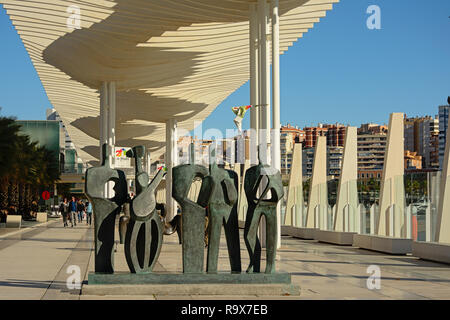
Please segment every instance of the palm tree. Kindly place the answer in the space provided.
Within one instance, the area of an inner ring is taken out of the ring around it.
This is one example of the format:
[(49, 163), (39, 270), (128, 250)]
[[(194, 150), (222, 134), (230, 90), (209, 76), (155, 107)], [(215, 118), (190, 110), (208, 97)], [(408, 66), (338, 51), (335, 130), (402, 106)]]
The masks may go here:
[(18, 138), (18, 134), (20, 127), (15, 121), (15, 119), (11, 118), (0, 117), (0, 148), (2, 151), (0, 154), (0, 208), (6, 208), (8, 205), (9, 174), (13, 168), (14, 164), (12, 160), (16, 158), (16, 146)]
[(18, 209), (18, 213), (28, 215), (32, 201), (39, 199), (40, 188), (46, 188), (54, 185), (59, 178), (59, 169), (53, 152), (43, 147), (38, 146), (37, 142), (32, 142), (28, 136), (19, 134), (20, 126), (16, 124), (15, 119), (0, 117), (0, 146), (2, 151), (0, 154), (0, 210), (4, 210), (12, 206)]

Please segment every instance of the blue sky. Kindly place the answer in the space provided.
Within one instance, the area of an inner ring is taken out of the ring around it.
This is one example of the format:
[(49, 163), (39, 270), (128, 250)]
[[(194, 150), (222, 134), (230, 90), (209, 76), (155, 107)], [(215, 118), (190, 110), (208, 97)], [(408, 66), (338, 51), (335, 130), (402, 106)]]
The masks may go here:
[[(321, 21), (281, 57), (281, 116), (282, 124), (290, 123), (301, 127), (324, 123), (341, 123), (358, 126), (368, 122), (387, 123), (390, 112), (404, 112), (411, 116), (437, 114), (438, 106), (444, 104), (450, 94), (450, 0), (421, 1), (417, 0), (341, 0)], [(0, 7), (0, 103), (2, 115), (15, 116), (20, 119), (45, 119), (45, 109), (51, 106), (25, 49), (3, 8)], [(249, 87), (247, 83), (226, 99), (204, 122), (203, 129), (216, 128), (223, 130), (234, 127), (231, 107), (249, 104)], [(381, 9), (381, 30), (369, 30), (366, 26), (366, 21), (369, 16), (366, 12), (369, 5), (378, 5)], [(248, 127), (249, 120), (247, 115), (243, 128)]]

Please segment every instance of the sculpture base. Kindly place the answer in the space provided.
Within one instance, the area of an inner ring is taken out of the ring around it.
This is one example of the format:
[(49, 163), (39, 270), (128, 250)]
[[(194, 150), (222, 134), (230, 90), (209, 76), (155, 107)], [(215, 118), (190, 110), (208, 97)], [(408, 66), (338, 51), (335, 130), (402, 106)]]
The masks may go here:
[(210, 274), (204, 273), (200, 274), (166, 273), (157, 273), (141, 274), (123, 273), (107, 274), (89, 273), (88, 278), (88, 285), (107, 284), (125, 284), (129, 285), (136, 284), (291, 284), (291, 275), (287, 273), (276, 273), (272, 274), (258, 273), (235, 273), (237, 274), (225, 273)]
[(188, 274), (162, 273), (140, 274), (123, 273), (109, 274), (100, 274), (90, 273), (88, 276), (88, 284), (83, 286), (82, 291), (82, 295), (259, 295), (266, 295), (275, 296), (292, 295), (296, 296), (300, 295), (300, 289), (298, 286), (291, 284), (291, 276), (287, 273), (277, 273), (273, 274), (257, 273), (249, 274), (245, 273), (235, 274), (226, 273), (210, 274)]
[(355, 234), (353, 237), (353, 246), (368, 250), (386, 253), (396, 255), (405, 255), (412, 252), (412, 239), (396, 238), (384, 236)]
[(357, 233), (353, 232), (343, 232), (335, 231), (317, 230), (315, 234), (315, 239), (319, 241), (320, 242), (328, 243), (345, 246), (349, 246), (353, 245), (353, 236)]

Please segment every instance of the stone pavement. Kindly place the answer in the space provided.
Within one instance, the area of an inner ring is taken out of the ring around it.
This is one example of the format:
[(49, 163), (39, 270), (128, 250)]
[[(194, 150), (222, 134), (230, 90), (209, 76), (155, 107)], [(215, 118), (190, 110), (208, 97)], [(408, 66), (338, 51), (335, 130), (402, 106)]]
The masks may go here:
[[(93, 271), (93, 229), (83, 224), (73, 228), (63, 228), (61, 221), (53, 222), (36, 226), (0, 240), (0, 299), (129, 299), (176, 299), (191, 300), (222, 299), (245, 300), (272, 299), (450, 299), (450, 266), (421, 260), (411, 256), (391, 256), (350, 247), (342, 247), (286, 237), (282, 237), (282, 247), (278, 252), (277, 270), (291, 273), (293, 282), (301, 287), (301, 296), (203, 296), (199, 295), (181, 296), (96, 296), (80, 295), (80, 290), (68, 290), (66, 286), (67, 268), (72, 265), (80, 266), (81, 276), (86, 282), (88, 273)], [(165, 238), (160, 258), (154, 271), (182, 271), (181, 248), (175, 235)], [(381, 289), (372, 291), (367, 288), (367, 268), (372, 265), (379, 266), (381, 273)], [(116, 271), (128, 272), (122, 245), (118, 244), (115, 259)], [(229, 270), (229, 265), (224, 238), (219, 253), (219, 270)], [(248, 261), (245, 245), (241, 240), (242, 267), (246, 269)]]
[(92, 241), (88, 237), (92, 230), (83, 223), (73, 228), (63, 228), (61, 218), (56, 221), (52, 220), (43, 224), (37, 224), (4, 236), (0, 241), (0, 299), (20, 299), (26, 300), (49, 299), (78, 299), (80, 293), (74, 294), (66, 289), (66, 280), (68, 276), (66, 272), (68, 265), (80, 265), (85, 273), (92, 248)]

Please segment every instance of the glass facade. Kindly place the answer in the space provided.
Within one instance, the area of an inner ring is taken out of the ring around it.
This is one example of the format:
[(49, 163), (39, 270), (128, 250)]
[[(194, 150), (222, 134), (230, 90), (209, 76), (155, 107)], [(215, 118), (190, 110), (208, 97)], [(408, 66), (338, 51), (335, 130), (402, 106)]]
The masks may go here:
[(44, 147), (49, 150), (53, 151), (54, 161), (58, 168), (60, 167), (60, 127), (58, 121), (36, 120), (20, 120), (16, 122), (21, 126), (20, 131), (21, 133), (29, 136), (31, 141), (36, 142), (42, 147)]

